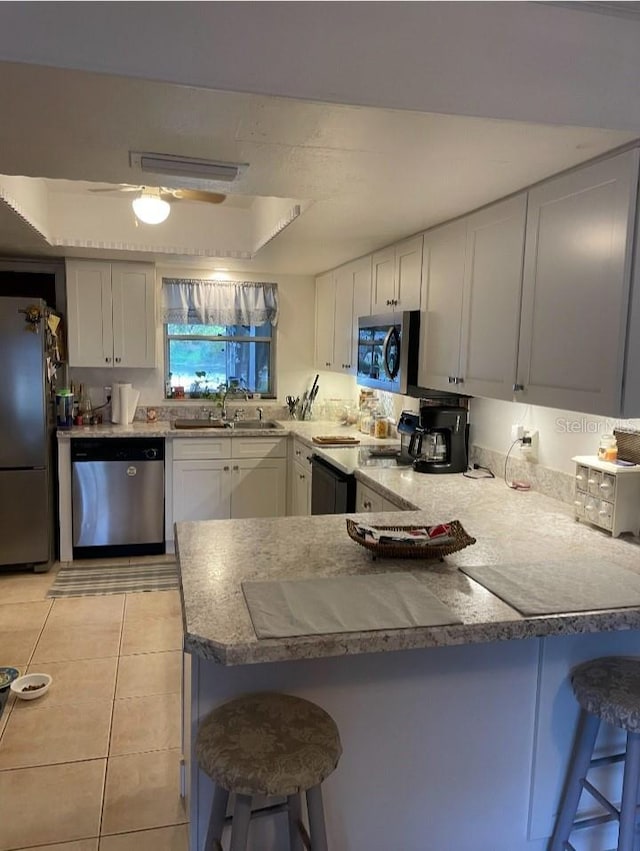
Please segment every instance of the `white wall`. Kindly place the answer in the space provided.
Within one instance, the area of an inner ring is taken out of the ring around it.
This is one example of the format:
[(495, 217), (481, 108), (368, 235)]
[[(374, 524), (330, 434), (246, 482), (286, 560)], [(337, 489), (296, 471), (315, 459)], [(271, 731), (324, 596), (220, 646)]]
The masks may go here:
[(273, 281), (278, 283), (280, 306), (280, 316), (277, 328), (277, 371), (276, 375), (278, 399), (283, 405), (285, 396), (290, 394), (302, 396), (303, 391), (310, 386), (314, 376), (315, 290), (314, 278), (307, 276), (281, 275), (266, 275), (197, 269), (182, 267), (157, 267), (158, 309), (157, 368), (152, 370), (144, 369), (134, 369), (70, 368), (69, 373), (70, 380), (84, 383), (90, 390), (93, 405), (101, 404), (103, 400), (103, 387), (117, 381), (130, 382), (141, 391), (139, 404), (144, 406), (164, 404), (164, 350), (163, 329), (160, 317), (160, 292), (162, 277), (175, 277), (228, 280)]
[(640, 429), (640, 420), (615, 420), (594, 415), (553, 409), (519, 403), (475, 398), (470, 403), (471, 443), (500, 452), (506, 453), (511, 445), (511, 424), (520, 424), (539, 431), (539, 450), (538, 463), (546, 467), (570, 473), (574, 473), (574, 465), (570, 462), (573, 456), (579, 454), (592, 455), (596, 454), (601, 433), (611, 433), (616, 426), (625, 424)]

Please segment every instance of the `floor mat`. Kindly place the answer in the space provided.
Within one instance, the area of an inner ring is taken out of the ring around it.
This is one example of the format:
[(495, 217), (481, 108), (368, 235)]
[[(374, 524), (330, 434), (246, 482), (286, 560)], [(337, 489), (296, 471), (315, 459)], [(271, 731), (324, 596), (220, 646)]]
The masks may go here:
[(103, 595), (152, 591), (173, 590), (179, 587), (176, 562), (162, 562), (160, 563), (94, 565), (79, 566), (71, 564), (60, 569), (53, 584), (47, 593), (48, 598)]

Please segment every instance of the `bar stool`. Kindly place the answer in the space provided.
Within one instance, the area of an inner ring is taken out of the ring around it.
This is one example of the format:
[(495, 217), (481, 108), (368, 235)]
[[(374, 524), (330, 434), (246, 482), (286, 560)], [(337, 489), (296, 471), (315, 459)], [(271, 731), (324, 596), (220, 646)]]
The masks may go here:
[[(332, 718), (316, 704), (294, 696), (274, 693), (257, 693), (235, 699), (215, 709), (201, 722), (196, 739), (196, 754), (199, 766), (216, 784), (204, 851), (222, 851), (221, 837), (224, 824), (230, 821), (232, 828), (230, 851), (246, 851), (251, 817), (288, 811), (290, 851), (302, 851), (303, 845), (312, 851), (328, 851), (320, 783), (336, 769), (342, 750), (338, 729)], [(252, 810), (252, 798), (257, 795), (286, 798), (287, 802)], [(308, 836), (301, 819), (301, 792), (305, 792), (310, 830)], [(230, 793), (236, 793), (233, 817), (225, 817)]]
[[(555, 828), (548, 851), (575, 851), (568, 839), (573, 830), (597, 825), (615, 820), (619, 820), (618, 851), (633, 851), (636, 838), (636, 818), (640, 773), (640, 659), (617, 657), (605, 657), (581, 664), (572, 672), (571, 681), (574, 693), (581, 709), (576, 739)], [(622, 800), (619, 810), (598, 791), (585, 777), (591, 767), (624, 761)], [(601, 720), (627, 731), (626, 753), (593, 760), (593, 751)], [(576, 821), (575, 817), (583, 788), (606, 810), (606, 814)]]

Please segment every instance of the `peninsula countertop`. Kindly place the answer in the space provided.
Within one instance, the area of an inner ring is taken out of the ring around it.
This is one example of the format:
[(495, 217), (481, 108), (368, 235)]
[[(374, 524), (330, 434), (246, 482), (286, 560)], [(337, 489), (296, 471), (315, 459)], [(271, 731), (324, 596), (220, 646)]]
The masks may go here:
[[(344, 515), (246, 520), (187, 522), (177, 524), (177, 548), (179, 555), (186, 651), (226, 665), (234, 665), (517, 639), (548, 635), (640, 629), (640, 609), (634, 608), (525, 617), (457, 569), (459, 565), (539, 562), (562, 559), (585, 561), (585, 582), (591, 570), (598, 570), (598, 560), (613, 562), (640, 574), (640, 540), (627, 537), (616, 539), (585, 524), (576, 523), (568, 506), (534, 492), (518, 492), (508, 489), (501, 480), (470, 480), (461, 475), (425, 476), (406, 469), (376, 469), (355, 471), (360, 480), (398, 501), (420, 505), (421, 511), (403, 513), (403, 523), (432, 523), (458, 519), (478, 543), (436, 563), (394, 559), (372, 560), (370, 554), (347, 536)], [(428, 588), (463, 622), (457, 625), (259, 640), (255, 635), (241, 587), (242, 581), (305, 578), (386, 572), (407, 570), (428, 578)], [(367, 514), (367, 522), (397, 522), (398, 514)]]

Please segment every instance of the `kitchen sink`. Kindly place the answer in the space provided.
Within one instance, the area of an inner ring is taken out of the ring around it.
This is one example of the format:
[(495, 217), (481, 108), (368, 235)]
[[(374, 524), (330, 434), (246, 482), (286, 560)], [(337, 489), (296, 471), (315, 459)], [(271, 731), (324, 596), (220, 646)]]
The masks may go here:
[(270, 430), (283, 428), (279, 424), (273, 421), (259, 420), (239, 420), (232, 423), (235, 430), (251, 429), (262, 430)]
[(175, 419), (173, 426), (176, 429), (222, 429), (231, 425), (220, 419), (210, 420), (204, 418), (200, 419), (194, 418), (196, 419)]

